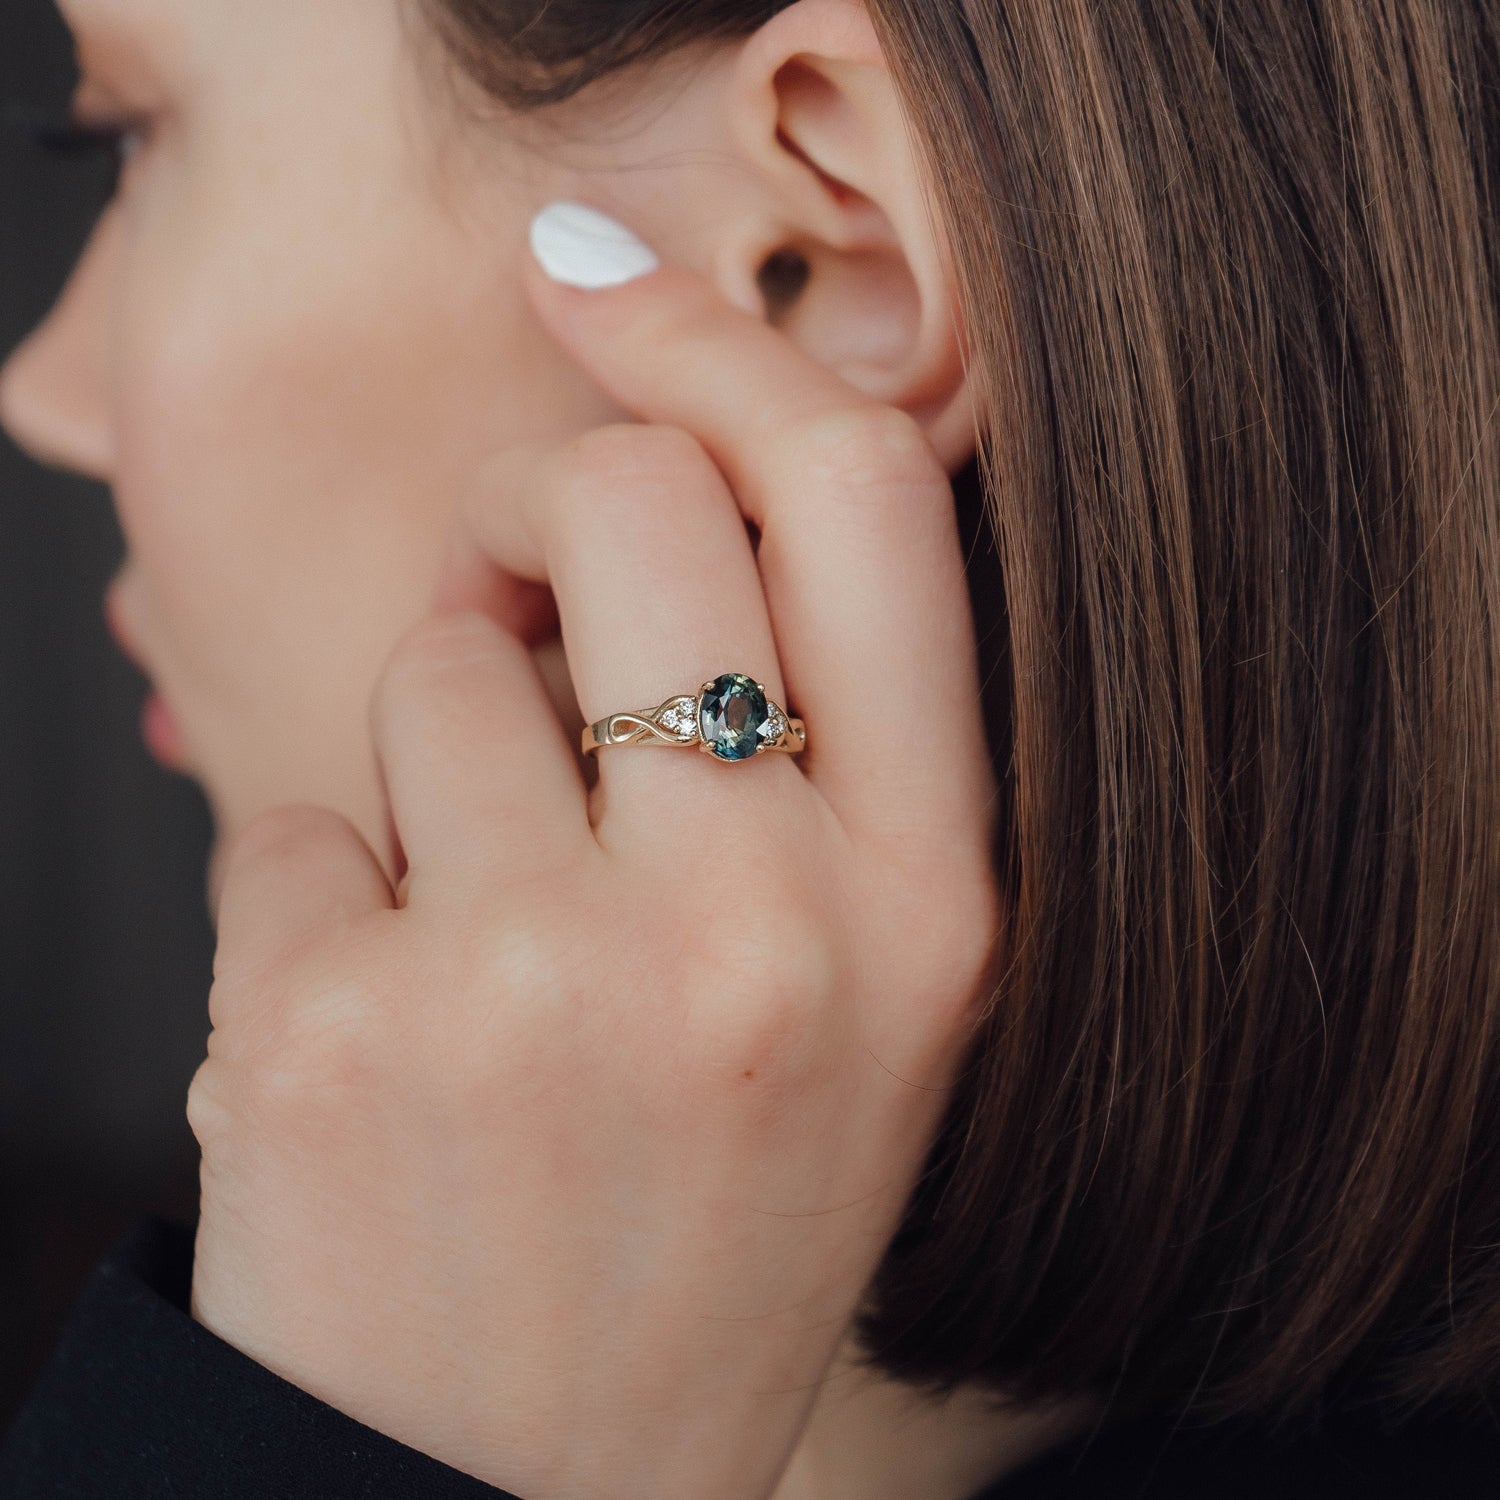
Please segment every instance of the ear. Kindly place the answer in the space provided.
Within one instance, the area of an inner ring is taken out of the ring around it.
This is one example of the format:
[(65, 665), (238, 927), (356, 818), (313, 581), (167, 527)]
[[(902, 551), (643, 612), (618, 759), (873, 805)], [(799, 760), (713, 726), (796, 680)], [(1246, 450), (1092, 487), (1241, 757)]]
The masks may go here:
[(812, 355), (874, 398), (907, 411), (920, 422), (950, 473), (956, 473), (975, 454), (976, 425), (955, 282), (938, 215), (931, 208), (896, 90), (869, 16), (860, 0), (795, 0), (740, 45), (721, 101), (735, 156), (751, 169), (761, 191), (748, 196), (756, 222), (741, 223), (728, 262), (720, 255), (719, 275), (740, 284), (728, 289), (743, 304), (748, 284), (756, 290), (769, 318)]

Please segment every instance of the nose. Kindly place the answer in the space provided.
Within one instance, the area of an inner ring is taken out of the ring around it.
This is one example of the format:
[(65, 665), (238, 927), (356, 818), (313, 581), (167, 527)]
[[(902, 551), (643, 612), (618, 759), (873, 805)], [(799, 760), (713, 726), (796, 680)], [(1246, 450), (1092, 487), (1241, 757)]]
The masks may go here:
[(115, 212), (106, 209), (51, 312), (0, 367), (0, 425), (18, 446), (42, 464), (72, 470), (99, 480), (107, 480), (113, 467), (114, 445), (110, 417), (108, 366), (110, 291), (118, 232)]

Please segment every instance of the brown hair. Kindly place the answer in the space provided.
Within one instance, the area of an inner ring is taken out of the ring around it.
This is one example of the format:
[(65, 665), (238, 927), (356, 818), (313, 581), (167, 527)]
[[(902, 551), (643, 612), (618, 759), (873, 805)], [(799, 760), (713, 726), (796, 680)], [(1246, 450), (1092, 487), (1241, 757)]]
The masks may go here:
[[(1500, 12), (1495, 0), (1024, 0), (867, 0), (920, 146), (952, 243), (986, 429), (978, 461), (958, 481), (1003, 811), (994, 854), (1012, 920), (1001, 972), (922, 1184), (871, 1288), (858, 1329), (873, 1364), (935, 1392), (972, 1380), (1027, 1398), (1091, 1390), (1113, 1394), (1117, 1411), (1165, 1401), (1208, 1417), (1291, 1417), (1336, 1394), (1411, 1408), (1476, 1399), (1500, 1373), (1500, 1118), (1495, 1025), (1500, 986), (1500, 728), (1494, 599), (1500, 558), (1500, 478), (1492, 429), (1500, 397), (1495, 268)], [(515, 109), (566, 98), (596, 78), (689, 41), (749, 34), (786, 0), (427, 0), (441, 31), (474, 78)]]

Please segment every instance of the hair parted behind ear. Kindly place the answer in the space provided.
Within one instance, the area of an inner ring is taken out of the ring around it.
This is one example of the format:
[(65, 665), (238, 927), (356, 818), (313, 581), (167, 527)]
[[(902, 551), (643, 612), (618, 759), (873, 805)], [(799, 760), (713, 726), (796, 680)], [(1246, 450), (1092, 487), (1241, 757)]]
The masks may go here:
[[(958, 483), (1002, 811), (994, 858), (1013, 921), (1004, 965), (924, 1181), (872, 1287), (858, 1330), (874, 1364), (935, 1390), (974, 1380), (1025, 1398), (1108, 1390), (1118, 1411), (1163, 1400), (1215, 1417), (1302, 1413), (1333, 1393), (1401, 1406), (1483, 1397), (1500, 1377), (1500, 599), (1500, 339), (1496, 309), (1500, 0), (1153, 0), (1102, 6), (981, 0), (868, 0), (952, 243), (986, 443)], [(561, 100), (607, 72), (691, 41), (748, 36), (791, 0), (424, 0), (459, 59), (498, 99), (518, 108)]]
[(514, 109), (534, 108), (567, 99), (593, 81), (639, 61), (647, 61), (688, 42), (746, 36), (794, 0), (427, 0), (427, 8), (442, 36), (471, 76), (499, 101)]

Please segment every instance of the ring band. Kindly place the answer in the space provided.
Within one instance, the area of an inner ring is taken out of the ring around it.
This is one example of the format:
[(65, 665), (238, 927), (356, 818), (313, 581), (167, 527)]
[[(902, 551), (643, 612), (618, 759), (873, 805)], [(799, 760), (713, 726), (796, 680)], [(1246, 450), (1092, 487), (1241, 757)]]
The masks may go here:
[(650, 710), (614, 713), (592, 723), (582, 734), (583, 754), (593, 754), (606, 746), (655, 745), (684, 748), (692, 746), (725, 761), (742, 761), (769, 750), (796, 753), (806, 748), (806, 731), (802, 719), (790, 717), (781, 706), (768, 699), (763, 685), (743, 673), (726, 673), (703, 684), (696, 695), (677, 694)]

